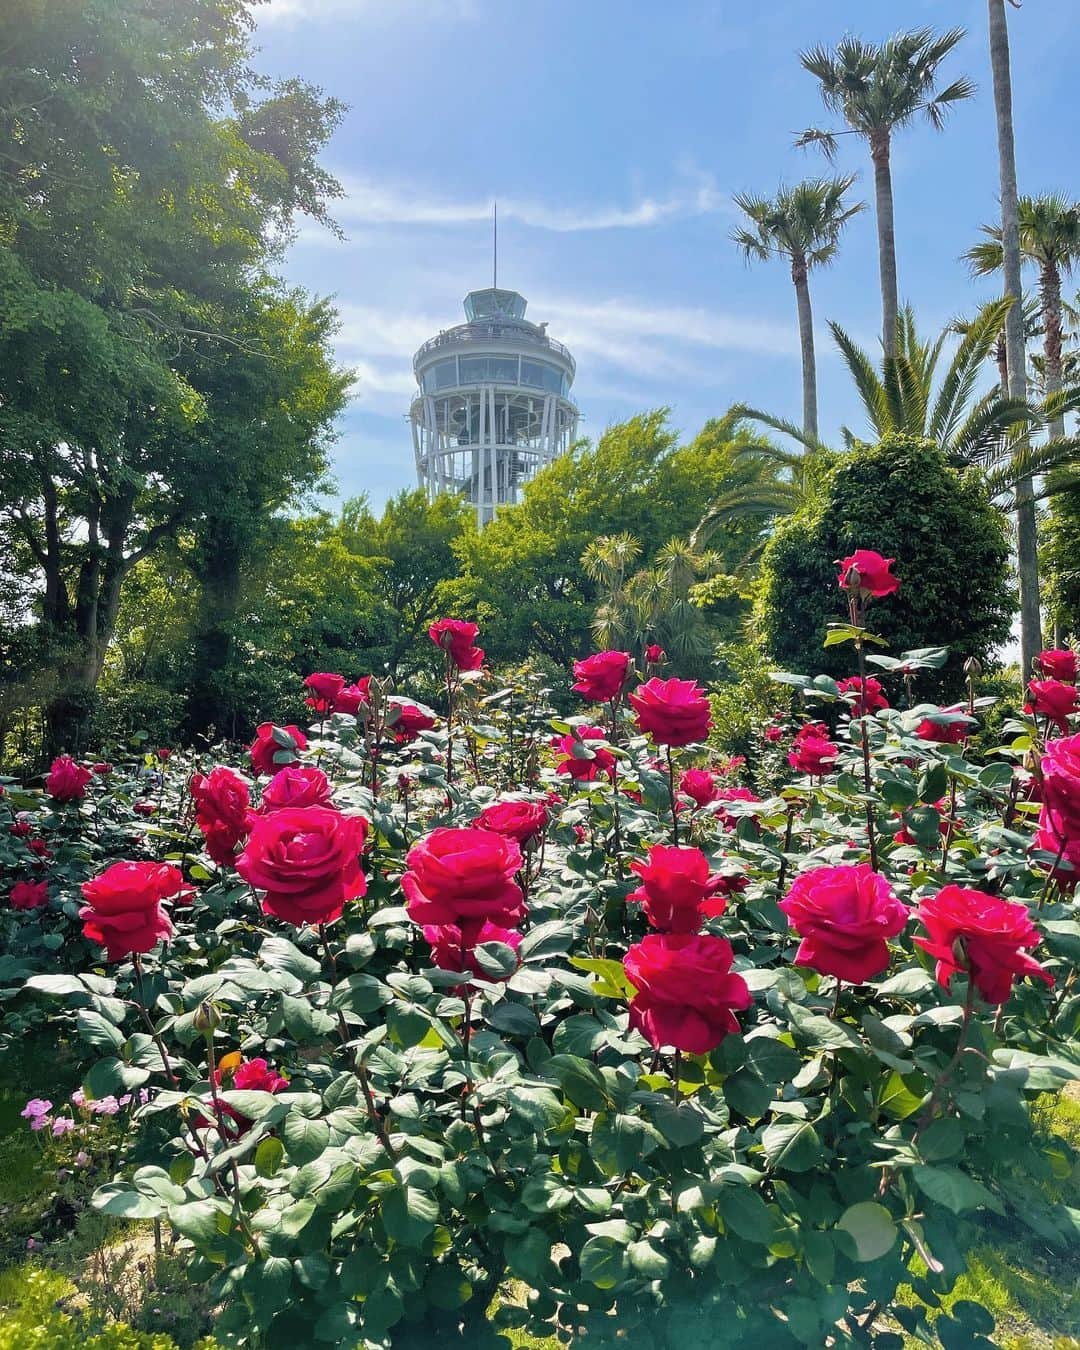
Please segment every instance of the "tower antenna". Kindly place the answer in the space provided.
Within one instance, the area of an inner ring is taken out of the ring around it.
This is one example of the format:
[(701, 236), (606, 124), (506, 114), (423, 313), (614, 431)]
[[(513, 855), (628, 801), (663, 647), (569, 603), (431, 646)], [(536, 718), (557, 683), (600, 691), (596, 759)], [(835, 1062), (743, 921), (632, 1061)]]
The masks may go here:
[(497, 214), (497, 199), (493, 203), (493, 288), (497, 290), (497, 261), (498, 237)]

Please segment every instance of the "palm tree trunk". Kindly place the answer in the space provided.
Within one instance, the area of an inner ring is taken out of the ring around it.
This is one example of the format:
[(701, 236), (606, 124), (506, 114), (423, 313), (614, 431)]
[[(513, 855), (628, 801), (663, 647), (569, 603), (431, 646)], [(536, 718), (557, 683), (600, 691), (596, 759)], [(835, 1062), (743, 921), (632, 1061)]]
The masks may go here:
[[(998, 141), (1003, 261), (1005, 293), (1014, 300), (1005, 320), (1009, 396), (1020, 400), (1027, 398), (1026, 369), (1014, 136), (1013, 131), (1009, 45), (1004, 0), (988, 0), (989, 39)], [(1017, 484), (1017, 549), (1020, 590), (1021, 648), (1022, 679), (1027, 682), (1042, 644), (1035, 506), (1032, 479), (1028, 476)]]
[(815, 353), (812, 310), (805, 259), (797, 258), (792, 260), (792, 277), (796, 293), (800, 339), (802, 369), (803, 433), (809, 438), (818, 439), (818, 427)]
[(879, 266), (882, 301), (882, 335), (885, 357), (895, 356), (898, 307), (897, 269), (896, 264), (893, 203), (890, 160), (890, 135), (888, 129), (881, 129), (870, 134), (870, 145), (875, 177), (875, 198), (879, 253)]
[[(1059, 393), (1062, 387), (1062, 337), (1061, 282), (1059, 269), (1052, 261), (1043, 264), (1040, 274), (1040, 286), (1044, 341), (1045, 376), (1047, 397)], [(1065, 437), (1065, 421), (1063, 413), (1049, 421), (1048, 428), (1051, 439)]]

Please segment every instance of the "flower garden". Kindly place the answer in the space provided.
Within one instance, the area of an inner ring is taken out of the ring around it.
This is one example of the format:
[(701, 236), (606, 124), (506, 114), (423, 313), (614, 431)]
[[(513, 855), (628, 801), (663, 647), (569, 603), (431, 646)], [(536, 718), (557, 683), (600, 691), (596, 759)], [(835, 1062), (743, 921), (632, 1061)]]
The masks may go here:
[(829, 644), (850, 652), (849, 679), (776, 671), (776, 715), (760, 728), (752, 764), (710, 750), (711, 700), (651, 646), (641, 670), (620, 650), (585, 657), (567, 675), (582, 712), (559, 718), (542, 678), (525, 673), (501, 685), (487, 668), (476, 625), (444, 618), (429, 630), (446, 666), (438, 712), (375, 677), (309, 676), (307, 726), (262, 724), (251, 747), (148, 753), (127, 764), (56, 759), (40, 792), (8, 780), (0, 806), (5, 897), (0, 983), (6, 1053), (28, 1036), (70, 1057), (79, 1082), (66, 1098), (27, 1100), (21, 1126), (92, 1178), (92, 1209), (153, 1231), (205, 1293), (215, 1344), (262, 1347), (589, 1344), (671, 1346), (994, 1345), (994, 1315), (972, 1299), (950, 1300), (978, 1224), (999, 1220), (1026, 1226), (1047, 1250), (1066, 1253), (1080, 1238), (1080, 1210), (1048, 1198), (1047, 1181), (1071, 1173), (1072, 1147), (1045, 1125), (1045, 1104), (1080, 1076), (1080, 934), (1073, 891), (1080, 864), (1080, 757), (1074, 653), (1044, 651), (1024, 712), (999, 721), (985, 696), (944, 708), (916, 700), (919, 678), (945, 660), (945, 648), (887, 655), (874, 634), (874, 605), (903, 585), (903, 565), (861, 549), (840, 563)]

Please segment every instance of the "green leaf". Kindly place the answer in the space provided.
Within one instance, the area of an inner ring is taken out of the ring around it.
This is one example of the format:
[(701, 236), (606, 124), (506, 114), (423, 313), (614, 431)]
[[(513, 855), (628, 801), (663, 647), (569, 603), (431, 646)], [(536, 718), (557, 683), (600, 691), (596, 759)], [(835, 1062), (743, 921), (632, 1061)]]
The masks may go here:
[(934, 1121), (920, 1134), (918, 1141), (918, 1148), (921, 1155), (927, 1162), (936, 1162), (956, 1155), (962, 1150), (966, 1136), (962, 1122), (954, 1117), (945, 1117)]
[(323, 1039), (334, 1031), (337, 1025), (335, 1019), (328, 1014), (313, 1007), (309, 1000), (282, 993), (281, 998), (282, 1014), (287, 1031), (294, 1040), (301, 1042)]
[(897, 1234), (896, 1225), (890, 1212), (882, 1205), (873, 1201), (864, 1201), (851, 1206), (846, 1210), (837, 1223), (836, 1227), (849, 1235), (855, 1244), (857, 1255), (856, 1259), (862, 1262), (876, 1261), (885, 1256), (893, 1247)]
[(599, 1110), (607, 1104), (607, 1093), (604, 1080), (599, 1070), (589, 1061), (573, 1055), (560, 1054), (551, 1056), (543, 1066), (544, 1075), (554, 1076), (568, 1099), (580, 1108)]
[(943, 797), (948, 787), (948, 777), (945, 765), (941, 762), (935, 762), (923, 772), (920, 778), (919, 785), (919, 800), (931, 806)]
[(611, 1237), (593, 1236), (584, 1244), (579, 1257), (581, 1278), (602, 1289), (614, 1289), (626, 1278), (627, 1253), (623, 1245)]
[(767, 1245), (772, 1242), (776, 1231), (776, 1220), (760, 1194), (746, 1186), (727, 1186), (722, 1189), (717, 1204), (726, 1227), (747, 1240), (762, 1245)]
[(774, 1168), (791, 1172), (804, 1172), (816, 1166), (823, 1154), (821, 1141), (813, 1125), (805, 1121), (778, 1122), (768, 1125), (762, 1134), (762, 1145), (769, 1162)]
[(273, 936), (265, 940), (259, 950), (259, 957), (265, 964), (273, 969), (285, 971), (305, 983), (318, 977), (321, 972), (321, 962), (302, 952), (291, 942), (283, 937)]
[(1004, 1208), (998, 1198), (983, 1185), (956, 1167), (929, 1166), (920, 1164), (913, 1167), (910, 1174), (918, 1187), (932, 1200), (942, 1205), (953, 1213), (958, 1214), (981, 1207), (986, 1207), (1000, 1214), (1004, 1214)]
[(63, 996), (74, 993), (86, 994), (86, 989), (81, 981), (76, 976), (61, 974), (42, 974), (31, 976), (25, 983), (23, 988), (55, 996)]
[(83, 1040), (96, 1048), (110, 1050), (115, 1054), (121, 1050), (125, 1038), (119, 1028), (100, 1014), (89, 1009), (81, 1009), (77, 1015), (76, 1021), (78, 1033)]
[(516, 1003), (509, 999), (503, 999), (491, 1009), (486, 1018), (488, 1024), (496, 1030), (505, 1034), (528, 1037), (536, 1034), (539, 1029), (539, 1022), (535, 1013), (527, 1006)]
[(280, 1168), (286, 1151), (280, 1139), (269, 1136), (261, 1140), (255, 1152), (254, 1161), (255, 1168), (258, 1175), (267, 1178), (273, 1177)]
[(609, 997), (631, 999), (637, 991), (626, 975), (622, 962), (618, 960), (593, 958), (572, 957), (568, 963), (575, 967), (595, 974), (597, 978), (594, 984), (595, 992), (605, 997)]
[(878, 1105), (887, 1115), (896, 1120), (906, 1119), (921, 1107), (926, 1098), (923, 1079), (915, 1075), (902, 1076), (898, 1071), (894, 1070), (883, 1084), (878, 1100)]
[(664, 1138), (656, 1127), (636, 1116), (619, 1112), (603, 1112), (595, 1117), (591, 1136), (590, 1151), (598, 1165), (611, 1176), (629, 1171), (664, 1144)]
[(114, 1056), (95, 1062), (83, 1080), (84, 1090), (89, 1098), (98, 1099), (110, 1096), (119, 1096), (131, 1091), (146, 1082), (150, 1076), (147, 1070), (129, 1065)]
[(522, 962), (545, 959), (562, 954), (571, 947), (573, 940), (573, 928), (563, 920), (551, 920), (531, 928), (524, 936), (518, 948), (518, 955)]
[(423, 1291), (432, 1306), (444, 1310), (450, 1311), (464, 1306), (472, 1295), (473, 1287), (460, 1268), (453, 1264), (441, 1264), (435, 1266), (430, 1272), (425, 1282)]
[(91, 1205), (100, 1212), (116, 1217), (134, 1220), (144, 1220), (158, 1218), (164, 1213), (165, 1206), (162, 1202), (131, 1188), (127, 1183), (115, 1182), (98, 1187), (91, 1197)]
[(665, 1279), (671, 1272), (671, 1263), (669, 1257), (653, 1243), (647, 1240), (630, 1242), (627, 1248), (627, 1253), (630, 1263), (637, 1272), (649, 1279)]
[(312, 1119), (291, 1111), (286, 1117), (282, 1129), (282, 1136), (291, 1162), (302, 1165), (317, 1158), (329, 1144), (330, 1128), (324, 1119)]
[(551, 1239), (538, 1227), (534, 1227), (521, 1235), (508, 1235), (505, 1241), (504, 1251), (511, 1273), (527, 1283), (537, 1286), (549, 1276), (551, 1265)]
[(514, 973), (518, 966), (518, 957), (514, 948), (507, 944), (495, 941), (480, 943), (473, 948), (473, 955), (482, 973), (487, 977), (498, 980), (505, 979)]
[(393, 996), (390, 990), (373, 976), (362, 973), (356, 973), (337, 983), (332, 989), (328, 1003), (329, 1009), (349, 1011), (361, 1016), (372, 1012), (384, 1004), (388, 1003)]
[(773, 1085), (788, 1081), (798, 1072), (802, 1062), (801, 1056), (792, 1046), (772, 1035), (762, 1034), (748, 1036), (745, 1043), (748, 1062), (764, 1081)]
[(382, 1219), (388, 1235), (405, 1246), (419, 1246), (430, 1233), (439, 1215), (439, 1201), (432, 1193), (405, 1186), (400, 1186), (384, 1195), (382, 1205)]
[(822, 1049), (861, 1048), (860, 1040), (853, 1030), (843, 1022), (834, 1021), (825, 1015), (811, 1012), (790, 1001), (785, 1007), (785, 1012), (795, 1032), (809, 1043), (811, 1048)]
[(1014, 774), (1012, 765), (1001, 762), (993, 762), (984, 766), (978, 774), (978, 780), (979, 786), (988, 791), (1001, 790), (1010, 787)]

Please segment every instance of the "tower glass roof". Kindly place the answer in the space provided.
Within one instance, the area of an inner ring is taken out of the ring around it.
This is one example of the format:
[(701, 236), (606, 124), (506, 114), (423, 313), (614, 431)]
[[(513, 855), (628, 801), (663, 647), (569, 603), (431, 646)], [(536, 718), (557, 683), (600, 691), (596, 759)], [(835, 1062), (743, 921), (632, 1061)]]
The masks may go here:
[(524, 297), (515, 291), (496, 288), (488, 288), (470, 292), (464, 300), (464, 310), (469, 321), (498, 318), (524, 319), (527, 303)]

